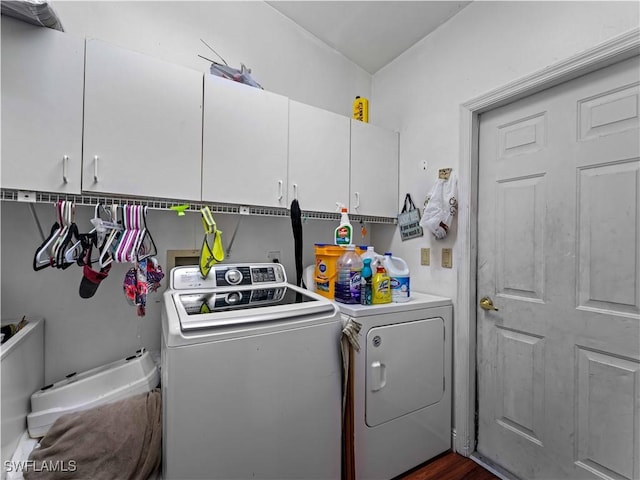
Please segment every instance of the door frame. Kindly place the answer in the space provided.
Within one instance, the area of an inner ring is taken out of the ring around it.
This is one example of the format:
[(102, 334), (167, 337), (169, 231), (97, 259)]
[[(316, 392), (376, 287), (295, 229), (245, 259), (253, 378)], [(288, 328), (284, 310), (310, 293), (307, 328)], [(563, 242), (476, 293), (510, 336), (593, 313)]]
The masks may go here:
[(479, 151), (478, 146), (479, 114), (513, 102), (530, 95), (640, 54), (640, 28), (635, 28), (585, 51), (472, 99), (460, 105), (460, 156), (458, 180), (459, 184), (459, 203), (458, 258), (458, 298), (456, 304), (454, 344), (455, 352), (454, 375), (454, 397), (455, 427), (453, 439), (453, 450), (468, 457), (475, 451), (476, 423), (476, 357), (477, 337), (476, 322), (477, 300), (477, 225), (478, 171)]

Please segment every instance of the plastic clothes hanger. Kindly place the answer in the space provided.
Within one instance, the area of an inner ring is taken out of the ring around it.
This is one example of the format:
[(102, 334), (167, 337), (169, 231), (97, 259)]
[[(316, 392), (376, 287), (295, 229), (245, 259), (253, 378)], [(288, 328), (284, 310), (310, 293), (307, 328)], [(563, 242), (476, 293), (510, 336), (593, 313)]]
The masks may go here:
[(125, 244), (123, 248), (121, 260), (123, 262), (135, 262), (137, 253), (137, 245), (139, 242), (139, 238), (141, 230), (141, 225), (142, 221), (140, 217), (141, 215), (142, 207), (138, 205), (128, 207), (128, 236)]
[(141, 207), (141, 218), (140, 216), (142, 230), (139, 243), (136, 249), (136, 261), (140, 261), (157, 255), (157, 248), (155, 242), (147, 225), (146, 218), (148, 207)]
[(114, 252), (115, 254), (114, 248), (117, 248), (118, 242), (122, 232), (122, 227), (117, 221), (117, 217), (119, 206), (115, 204), (112, 206), (110, 211), (111, 219), (109, 228), (103, 224), (102, 227), (108, 228), (109, 232), (106, 238), (100, 253), (100, 256), (98, 261), (101, 268), (103, 268), (112, 263)]
[(50, 266), (50, 250), (53, 243), (61, 230), (62, 226), (61, 208), (62, 202), (58, 201), (54, 206), (56, 210), (56, 221), (52, 226), (49, 236), (44, 241), (36, 250), (33, 261), (33, 270), (38, 271)]
[(75, 220), (75, 204), (72, 202), (67, 202), (65, 216), (65, 221), (68, 226), (67, 231), (60, 243), (57, 249), (56, 255), (54, 259), (54, 266), (57, 268), (65, 269), (74, 264), (76, 258), (72, 258), (70, 261), (66, 261), (66, 255), (69, 248), (69, 244), (72, 243), (73, 239), (79, 239), (79, 232)]
[(126, 261), (124, 257), (125, 251), (130, 240), (131, 233), (130, 226), (131, 221), (130, 218), (130, 213), (131, 209), (130, 206), (125, 204), (122, 208), (123, 214), (123, 227), (124, 229), (119, 242), (115, 250), (114, 261), (121, 263)]
[(67, 237), (71, 223), (71, 202), (66, 201), (62, 201), (61, 212), (61, 221), (62, 227), (52, 245), (50, 253), (50, 262), (51, 266), (56, 266), (56, 261), (58, 257), (58, 251)]
[(134, 219), (136, 234), (131, 247), (129, 258), (129, 262), (135, 262), (141, 259), (141, 256), (144, 252), (143, 242), (147, 232), (144, 223), (145, 207), (137, 206)]
[(99, 257), (93, 258), (87, 258), (87, 251), (103, 243), (106, 237), (106, 231), (103, 227), (99, 233), (97, 225), (101, 225), (103, 220), (100, 215), (101, 212), (108, 212), (102, 203), (98, 203), (94, 209), (94, 218), (90, 221), (95, 227), (87, 233), (79, 233), (77, 236), (77, 242), (65, 252), (65, 259), (68, 263), (74, 261), (80, 266), (84, 266), (86, 261), (93, 262), (98, 261)]
[(56, 268), (65, 269), (75, 263), (75, 259), (69, 262), (66, 261), (65, 255), (69, 246), (74, 240), (79, 238), (79, 232), (75, 220), (75, 204), (72, 202), (67, 202), (65, 214), (65, 221), (67, 225), (67, 230), (65, 234), (62, 238), (58, 246), (54, 260), (54, 265)]

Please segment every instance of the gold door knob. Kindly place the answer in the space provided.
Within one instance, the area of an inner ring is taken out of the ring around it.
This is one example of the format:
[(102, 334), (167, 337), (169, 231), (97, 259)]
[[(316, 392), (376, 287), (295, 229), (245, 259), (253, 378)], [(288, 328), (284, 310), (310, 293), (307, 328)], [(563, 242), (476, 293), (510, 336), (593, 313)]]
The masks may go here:
[(480, 301), (480, 307), (485, 310), (489, 311), (491, 310), (498, 311), (499, 309), (495, 307), (494, 306), (492, 300), (488, 297), (483, 297)]

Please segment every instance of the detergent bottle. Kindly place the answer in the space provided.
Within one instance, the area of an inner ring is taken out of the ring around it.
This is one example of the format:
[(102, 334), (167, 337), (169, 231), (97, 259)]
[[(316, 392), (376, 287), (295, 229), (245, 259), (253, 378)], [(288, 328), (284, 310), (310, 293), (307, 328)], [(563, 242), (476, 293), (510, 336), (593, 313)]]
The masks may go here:
[(375, 259), (381, 256), (375, 252), (373, 246), (362, 246), (359, 248), (364, 249), (366, 248), (366, 251), (360, 255), (362, 260), (366, 259), (367, 258), (371, 259), (371, 266), (373, 270), (375, 267)]
[(343, 206), (341, 209), (341, 218), (339, 226), (335, 230), (335, 239), (334, 243), (337, 245), (348, 245), (352, 243), (353, 228), (351, 224), (347, 213), (347, 209)]
[(363, 261), (363, 267), (361, 273), (361, 278), (360, 301), (361, 305), (372, 305), (372, 281), (373, 275), (371, 267), (371, 258), (364, 258)]
[(392, 299), (391, 295), (390, 278), (383, 265), (380, 259), (376, 268), (376, 272), (373, 276), (372, 283), (372, 305), (391, 303)]
[(365, 97), (356, 96), (353, 105), (353, 119), (368, 123), (369, 119), (369, 104), (368, 99), (364, 98)]
[(389, 275), (393, 302), (405, 302), (409, 301), (410, 295), (410, 278), (408, 265), (404, 260), (398, 257), (394, 257), (391, 252), (386, 252), (382, 261), (383, 266)]
[(337, 278), (335, 285), (334, 299), (338, 302), (350, 304), (360, 304), (361, 272), (364, 264), (355, 250), (355, 245), (350, 244), (343, 255), (338, 258), (337, 263)]

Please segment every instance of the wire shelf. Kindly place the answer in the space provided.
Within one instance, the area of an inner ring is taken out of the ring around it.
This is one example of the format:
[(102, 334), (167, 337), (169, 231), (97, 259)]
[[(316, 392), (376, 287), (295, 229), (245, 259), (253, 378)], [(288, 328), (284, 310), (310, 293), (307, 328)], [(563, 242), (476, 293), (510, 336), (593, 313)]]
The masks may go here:
[[(199, 213), (204, 206), (209, 206), (212, 213), (231, 214), (240, 214), (256, 216), (285, 217), (290, 217), (290, 210), (286, 208), (253, 206), (219, 203), (197, 202), (160, 198), (108, 195), (84, 195), (49, 192), (38, 192), (7, 189), (1, 189), (0, 200), (34, 203), (55, 203), (59, 200), (72, 201), (77, 205), (84, 206), (94, 206), (100, 203), (107, 205), (112, 204), (120, 204), (141, 205), (156, 210), (169, 210), (173, 207), (188, 205), (184, 208), (184, 212), (194, 212)], [(396, 224), (398, 220), (394, 217), (385, 217), (360, 215), (349, 213), (350, 221), (383, 224)], [(319, 212), (302, 210), (302, 219), (327, 220), (339, 220), (341, 216), (339, 212)]]

